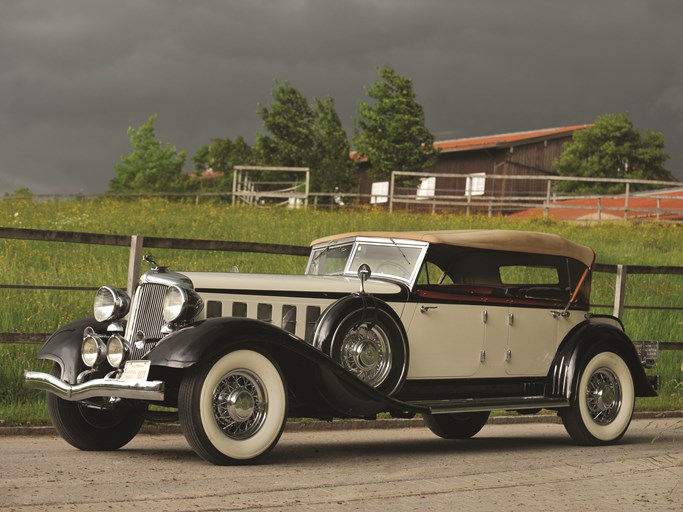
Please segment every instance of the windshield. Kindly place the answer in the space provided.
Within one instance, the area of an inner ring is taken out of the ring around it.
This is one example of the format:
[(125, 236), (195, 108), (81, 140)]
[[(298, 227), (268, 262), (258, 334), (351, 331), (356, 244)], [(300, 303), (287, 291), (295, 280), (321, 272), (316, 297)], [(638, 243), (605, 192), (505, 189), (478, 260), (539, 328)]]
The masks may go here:
[(318, 249), (314, 249), (312, 253), (307, 273), (311, 275), (340, 275), (344, 273), (345, 268), (353, 247), (353, 243), (349, 243), (341, 245), (323, 247)]
[(357, 276), (358, 268), (364, 263), (369, 265), (373, 276), (399, 279), (409, 284), (415, 279), (428, 244), (420, 242), (386, 239), (376, 240), (357, 240), (340, 244), (314, 248), (311, 255), (306, 273), (310, 275), (348, 275)]

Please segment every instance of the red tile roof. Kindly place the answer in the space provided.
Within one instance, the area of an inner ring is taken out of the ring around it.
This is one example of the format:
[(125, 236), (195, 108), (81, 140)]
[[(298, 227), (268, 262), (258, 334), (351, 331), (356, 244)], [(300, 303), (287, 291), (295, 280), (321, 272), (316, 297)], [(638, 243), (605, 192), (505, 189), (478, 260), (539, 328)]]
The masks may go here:
[[(548, 212), (550, 218), (561, 220), (575, 220), (624, 219), (625, 197), (621, 195), (619, 196), (592, 197), (577, 199), (572, 199), (555, 202)], [(645, 219), (656, 218), (656, 209), (660, 210), (659, 220), (683, 220), (683, 188), (633, 194), (629, 197), (628, 206), (628, 219)], [(512, 214), (511, 217), (524, 218), (542, 217), (544, 208), (534, 208)]]
[[(592, 124), (583, 124), (571, 126), (503, 134), (469, 138), (438, 141), (434, 141), (434, 147), (444, 153), (485, 149), (500, 147), (507, 147), (516, 144), (551, 138), (556, 138), (570, 135), (575, 131), (592, 126)], [(367, 160), (354, 151), (349, 154), (353, 160), (360, 161)]]
[(208, 169), (201, 172), (201, 173), (197, 172), (189, 174), (190, 179), (197, 179), (201, 180), (219, 178), (225, 176), (225, 173), (220, 171), (216, 172), (211, 169)]
[(441, 141), (435, 141), (434, 146), (444, 152), (451, 152), (473, 150), (500, 147), (506, 147), (518, 143), (540, 139), (561, 137), (571, 135), (574, 131), (586, 128), (592, 126), (592, 124), (583, 124), (571, 126), (530, 131), (512, 133), (488, 136), (469, 138)]

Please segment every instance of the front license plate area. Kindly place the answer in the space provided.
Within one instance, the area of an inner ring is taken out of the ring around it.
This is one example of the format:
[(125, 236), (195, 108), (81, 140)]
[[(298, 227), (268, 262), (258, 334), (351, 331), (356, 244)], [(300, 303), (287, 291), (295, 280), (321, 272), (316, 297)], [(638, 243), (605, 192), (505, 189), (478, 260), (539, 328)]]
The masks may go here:
[(126, 362), (120, 380), (139, 382), (146, 381), (148, 376), (151, 363), (149, 360), (132, 360)]

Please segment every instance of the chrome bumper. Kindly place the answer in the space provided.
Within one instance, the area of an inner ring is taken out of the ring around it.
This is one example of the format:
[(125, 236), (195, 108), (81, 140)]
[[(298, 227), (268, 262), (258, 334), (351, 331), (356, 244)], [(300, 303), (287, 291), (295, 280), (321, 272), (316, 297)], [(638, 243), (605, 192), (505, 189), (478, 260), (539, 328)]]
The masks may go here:
[(52, 393), (65, 400), (76, 401), (97, 397), (108, 397), (160, 401), (164, 400), (164, 381), (150, 381), (138, 382), (104, 378), (97, 379), (74, 385), (64, 382), (50, 374), (29, 371), (25, 371), (23, 375), (25, 387), (42, 390)]

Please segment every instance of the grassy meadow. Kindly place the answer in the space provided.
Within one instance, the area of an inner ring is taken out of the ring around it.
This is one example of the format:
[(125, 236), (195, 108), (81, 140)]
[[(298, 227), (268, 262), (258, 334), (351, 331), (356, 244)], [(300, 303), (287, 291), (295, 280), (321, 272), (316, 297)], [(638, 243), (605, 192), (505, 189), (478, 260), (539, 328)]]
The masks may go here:
[[(7, 227), (131, 235), (308, 245), (311, 240), (332, 233), (359, 230), (511, 229), (555, 233), (595, 249), (598, 263), (664, 266), (683, 266), (683, 226), (664, 223), (606, 223), (586, 225), (543, 220), (513, 220), (503, 217), (468, 217), (457, 215), (397, 213), (368, 209), (348, 211), (295, 210), (236, 207), (217, 202), (198, 204), (157, 199), (117, 200), (104, 198), (51, 201), (6, 198), (0, 201), (0, 226)], [(0, 239), (0, 284), (10, 284), (96, 287), (106, 283), (125, 288), (129, 248)], [(94, 292), (0, 289), (0, 332), (27, 333), (50, 332), (70, 321), (90, 315)], [(20, 375), (23, 369), (45, 369), (34, 358), (38, 345), (0, 345), (0, 424), (39, 423), (48, 421), (41, 394), (21, 388)], [(179, 250), (153, 250), (156, 261), (177, 270), (227, 271), (235, 264), (241, 272), (287, 273), (298, 274), (304, 271), (306, 258), (290, 256)], [(626, 305), (683, 307), (683, 276), (631, 276), (627, 280)], [(631, 338), (683, 342), (683, 312), (627, 310), (623, 319)], [(682, 379), (683, 351), (664, 353), (655, 371), (665, 378), (664, 398), (642, 400), (639, 407), (656, 408), (683, 407)], [(592, 303), (609, 307), (594, 307), (595, 312), (611, 313), (615, 277), (609, 274), (594, 273)]]

